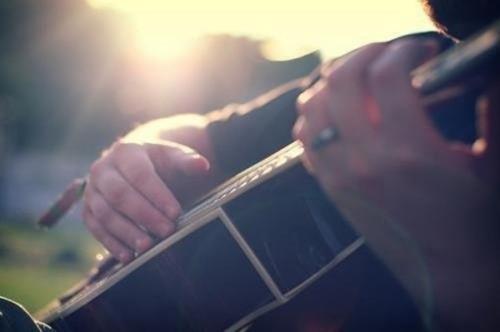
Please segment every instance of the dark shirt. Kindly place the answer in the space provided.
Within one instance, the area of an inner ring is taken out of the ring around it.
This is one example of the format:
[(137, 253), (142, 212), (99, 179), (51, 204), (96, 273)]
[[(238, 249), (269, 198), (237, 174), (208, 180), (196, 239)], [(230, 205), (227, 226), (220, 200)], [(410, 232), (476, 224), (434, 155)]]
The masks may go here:
[[(221, 110), (211, 112), (207, 115), (211, 121), (208, 127), (208, 132), (214, 147), (215, 156), (222, 170), (230, 174), (235, 174), (254, 164), (292, 142), (292, 129), (297, 116), (296, 101), (299, 95), (319, 79), (321, 66), (309, 75), (276, 88), (246, 104), (236, 105), (230, 105)], [(448, 139), (470, 143), (476, 139), (475, 112), (474, 113), (477, 91), (471, 91), (470, 94), (462, 95), (451, 101), (447, 101), (446, 105), (435, 105), (429, 112), (429, 116), (442, 135)], [(437, 38), (444, 50), (454, 44), (447, 38), (435, 32), (426, 32), (397, 38)]]
[(318, 78), (318, 69), (305, 78), (290, 82), (271, 91), (246, 104), (238, 105), (230, 105), (221, 110), (212, 112), (207, 115), (211, 121), (208, 127), (208, 132), (214, 147), (215, 156), (222, 170), (229, 174), (235, 174), (245, 169), (283, 147), (292, 142), (292, 128), (296, 118), (296, 109), (295, 104), (298, 96)]

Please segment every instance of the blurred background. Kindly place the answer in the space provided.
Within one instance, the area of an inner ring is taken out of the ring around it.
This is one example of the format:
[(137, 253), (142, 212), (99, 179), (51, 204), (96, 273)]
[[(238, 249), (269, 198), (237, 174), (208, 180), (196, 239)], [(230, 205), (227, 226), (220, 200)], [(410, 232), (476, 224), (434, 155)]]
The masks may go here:
[(109, 143), (141, 122), (182, 112), (203, 113), (234, 102), (244, 102), (277, 85), (310, 73), (322, 60), (340, 55), (367, 42), (390, 39), (403, 34), (431, 29), (417, 0), (343, 1), (338, 0), (272, 1), (185, 0), (181, 1), (125, 0), (0, 0), (0, 294), (21, 302), (31, 311), (35, 311), (84, 276), (102, 249), (85, 232), (77, 209), (68, 215), (55, 230), (43, 231), (37, 229), (33, 222), (73, 178), (84, 175), (90, 164)]

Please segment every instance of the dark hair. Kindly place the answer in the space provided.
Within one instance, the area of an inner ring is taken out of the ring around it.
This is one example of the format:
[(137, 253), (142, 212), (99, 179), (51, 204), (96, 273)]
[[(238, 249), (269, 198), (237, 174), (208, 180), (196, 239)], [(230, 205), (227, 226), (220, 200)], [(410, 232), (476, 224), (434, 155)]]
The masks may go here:
[(463, 39), (467, 37), (496, 20), (500, 18), (500, 3), (496, 0), (421, 0), (427, 13), (431, 18), (439, 29), (445, 33), (457, 39)]

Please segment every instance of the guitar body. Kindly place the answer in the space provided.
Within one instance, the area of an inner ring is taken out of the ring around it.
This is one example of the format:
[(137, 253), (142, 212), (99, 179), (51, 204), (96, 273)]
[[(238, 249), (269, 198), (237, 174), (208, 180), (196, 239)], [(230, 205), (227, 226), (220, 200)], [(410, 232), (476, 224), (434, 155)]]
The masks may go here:
[[(295, 143), (225, 183), (179, 219), (179, 231), (127, 265), (111, 264), (111, 268), (92, 277), (46, 308), (40, 317), (60, 332), (203, 331), (239, 330), (256, 331), (422, 331), (421, 321), (410, 299), (392, 275), (364, 244), (364, 240), (352, 229), (300, 164), (301, 146)], [(483, 86), (498, 75), (500, 22), (496, 22), (489, 29), (414, 71), (412, 82), (422, 94), (429, 97), (430, 117), (443, 136), (451, 140), (469, 143), (476, 139), (474, 106)], [(443, 89), (464, 82), (459, 94), (441, 93)]]
[(352, 331), (370, 326), (370, 331), (385, 330), (389, 327), (400, 326), (396, 330), (412, 331), (420, 325), (411, 303), (392, 276), (364, 245), (363, 241), (342, 217), (301, 165), (297, 158), (302, 151), (300, 145), (294, 144), (231, 180), (219, 188), (180, 218), (178, 232), (126, 266), (116, 265), (100, 279), (85, 285), (80, 291), (63, 301), (57, 301), (47, 308), (42, 318), (59, 332), (196, 331), (238, 330), (252, 323), (250, 330), (321, 331), (327, 326), (329, 331), (345, 328)]

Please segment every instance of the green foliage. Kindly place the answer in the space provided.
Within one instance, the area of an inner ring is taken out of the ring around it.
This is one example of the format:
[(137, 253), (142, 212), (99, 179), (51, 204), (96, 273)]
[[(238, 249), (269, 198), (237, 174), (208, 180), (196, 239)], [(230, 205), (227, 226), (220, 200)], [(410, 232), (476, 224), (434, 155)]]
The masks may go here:
[(33, 313), (42, 307), (76, 283), (82, 277), (82, 273), (76, 271), (72, 271), (64, 268), (36, 266), (21, 266), (10, 263), (2, 263), (0, 278), (0, 293), (4, 296), (20, 303), (29, 311)]
[(68, 289), (74, 284), (83, 278), (93, 265), (95, 254), (101, 250), (95, 241), (83, 231), (78, 229), (67, 230), (43, 231), (18, 224), (0, 224), (0, 294), (19, 302), (31, 312), (36, 311)]

